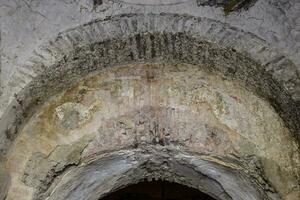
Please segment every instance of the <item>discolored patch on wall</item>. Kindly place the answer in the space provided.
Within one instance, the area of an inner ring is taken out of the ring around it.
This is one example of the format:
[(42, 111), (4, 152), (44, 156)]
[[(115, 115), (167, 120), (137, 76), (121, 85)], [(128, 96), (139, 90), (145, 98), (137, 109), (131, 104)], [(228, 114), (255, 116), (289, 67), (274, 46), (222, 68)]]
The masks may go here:
[[(126, 65), (102, 70), (101, 73), (93, 74), (79, 81), (68, 89), (53, 97), (39, 109), (37, 113), (30, 119), (18, 137), (8, 157), (7, 167), (14, 173), (13, 185), (10, 189), (9, 195), (15, 196), (12, 191), (25, 184), (27, 188), (36, 188), (36, 195), (45, 191), (44, 187), (50, 183), (56, 175), (53, 171), (63, 171), (68, 166), (76, 166), (83, 160), (87, 160), (104, 153), (128, 149), (141, 149), (150, 147), (173, 148), (184, 150), (198, 154), (212, 155), (222, 157), (245, 158), (251, 156), (263, 161), (261, 167), (262, 172), (266, 174), (272, 186), (283, 194), (289, 193), (297, 184), (297, 180), (293, 178), (299, 176), (299, 149), (288, 129), (272, 106), (267, 102), (241, 86), (238, 81), (224, 78), (221, 74), (203, 70), (202, 67), (184, 64), (165, 64), (161, 63), (149, 64), (142, 64)], [(36, 153), (42, 154), (45, 162), (55, 163), (48, 168), (37, 170), (30, 170), (33, 163), (43, 163), (33, 158)], [(275, 173), (273, 165), (281, 169), (280, 176), (291, 177), (279, 180), (279, 174)], [(19, 182), (18, 176), (26, 177), (23, 182)], [(254, 169), (250, 174), (259, 178)], [(41, 174), (35, 176), (31, 171)], [(83, 142), (81, 138), (90, 138)], [(78, 143), (83, 145), (75, 149)], [(275, 162), (271, 164), (267, 160)]]

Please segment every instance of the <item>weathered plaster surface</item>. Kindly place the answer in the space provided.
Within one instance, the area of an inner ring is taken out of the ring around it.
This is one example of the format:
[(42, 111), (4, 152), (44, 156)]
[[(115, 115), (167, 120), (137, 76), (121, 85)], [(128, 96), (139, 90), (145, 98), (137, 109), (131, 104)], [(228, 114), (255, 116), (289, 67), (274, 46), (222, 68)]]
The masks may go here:
[[(159, 61), (169, 63), (187, 63), (200, 65), (209, 70), (221, 72), (226, 77), (240, 80), (251, 90), (268, 100), (284, 120), (293, 133), (297, 136), (299, 129), (299, 110), (294, 98), (298, 96), (297, 87), (299, 80), (296, 76), (286, 80), (282, 80), (266, 70), (270, 65), (260, 65), (256, 59), (261, 62), (276, 59), (279, 55), (259, 43), (260, 39), (245, 33), (245, 38), (240, 40), (235, 37), (244, 32), (228, 27), (227, 37), (220, 33), (224, 24), (205, 19), (188, 16), (181, 16), (169, 14), (155, 15), (143, 15), (129, 14), (92, 22), (67, 31), (61, 34), (47, 45), (36, 51), (30, 62), (25, 68), (32, 70), (29, 74), (24, 72), (25, 77), (31, 77), (23, 82), (22, 91), (16, 83), (20, 79), (16, 77), (9, 83), (15, 86), (6, 91), (1, 100), (4, 111), (0, 126), (2, 134), (1, 154), (5, 154), (7, 147), (14, 138), (19, 127), (34, 109), (38, 105), (53, 94), (79, 78), (93, 71), (112, 66), (126, 63), (147, 62)], [(246, 53), (240, 53), (236, 51), (246, 48), (256, 57), (255, 61)], [(215, 44), (206, 40), (220, 41), (220, 43)], [(293, 85), (290, 90), (285, 89), (287, 85)], [(270, 66), (277, 66), (276, 62), (271, 62)], [(227, 38), (223, 40), (219, 38)]]
[[(251, 180), (260, 180), (253, 188), (263, 187), (263, 192), (256, 190), (253, 195), (266, 195), (270, 197), (257, 196), (252, 199), (277, 198), (273, 188), (286, 200), (299, 200), (299, 179), (300, 87), (300, 3), (296, 0), (259, 0), (244, 8), (237, 7), (233, 12), (223, 13), (224, 1), (194, 0), (187, 1), (183, 0), (103, 0), (94, 5), (93, 0), (0, 0), (0, 56), (1, 78), (0, 115), (0, 199), (5, 198), (8, 189), (8, 199), (29, 199), (34, 195), (47, 195), (66, 173), (85, 163), (92, 155), (123, 149), (142, 147), (150, 145), (176, 148), (202, 154), (219, 155), (226, 164), (228, 157), (237, 157), (241, 172), (249, 175)], [(73, 83), (93, 72), (102, 72), (106, 67), (105, 76), (100, 74), (89, 79), (92, 83), (81, 82), (71, 90), (65, 91)], [(198, 66), (182, 72), (182, 63)], [(135, 63), (161, 63), (160, 65), (140, 66)], [(133, 64), (126, 67), (110, 71), (114, 66)], [(139, 124), (142, 115), (144, 125)]]
[(300, 4), (295, 0), (289, 1), (261, 0), (244, 12), (234, 12), (228, 16), (224, 15), (222, 8), (218, 7), (203, 6), (197, 1), (184, 1), (178, 0), (167, 2), (153, 0), (146, 3), (142, 2), (138, 3), (134, 1), (103, 1), (103, 4), (95, 8), (92, 0), (78, 0), (74, 1), (66, 0), (62, 1), (58, 0), (42, 1), (33, 0), (29, 1), (15, 0), (17, 1), (3, 0), (1, 3), (1, 22), (2, 42), (3, 64), (8, 67), (3, 67), (2, 82), (7, 82), (13, 69), (23, 65), (24, 61), (31, 55), (33, 50), (43, 43), (56, 36), (58, 33), (81, 24), (86, 23), (93, 19), (102, 18), (112, 15), (124, 13), (171, 13), (186, 14), (214, 19), (223, 22), (250, 32), (258, 36), (264, 40), (273, 48), (279, 49), (281, 51), (297, 64), (299, 70), (299, 43), (299, 14)]
[[(105, 1), (100, 5), (95, 6), (92, 1), (54, 1), (4, 1), (0, 7), (3, 11), (1, 17), (1, 42), (3, 94), (0, 99), (1, 125), (1, 139), (8, 147), (10, 143), (6, 137), (13, 138), (23, 120), (28, 114), (27, 108), (19, 108), (18, 105), (24, 101), (20, 93), (34, 83), (36, 88), (43, 84), (36, 81), (37, 77), (52, 75), (59, 73), (64, 76), (73, 72), (68, 68), (56, 70), (53, 66), (67, 58), (80, 46), (86, 46), (92, 48), (95, 43), (116, 39), (122, 36), (127, 37), (142, 32), (188, 32), (199, 40), (215, 43), (222, 47), (231, 48), (236, 51), (247, 54), (261, 65), (271, 75), (274, 80), (279, 82), (283, 88), (276, 89), (273, 93), (283, 92), (278, 102), (285, 102), (282, 97), (291, 95), (297, 103), (300, 96), (299, 83), (298, 50), (297, 35), (298, 3), (293, 1), (286, 3), (279, 1), (259, 1), (247, 10), (232, 13), (226, 16), (220, 7), (204, 6), (198, 1), (173, 1), (165, 5), (158, 1), (148, 1), (148, 6), (142, 3), (117, 1)], [(274, 105), (279, 111), (294, 116), (282, 117), (295, 119), (299, 118), (299, 109), (294, 107), (293, 102), (289, 102), (284, 106)], [(296, 134), (299, 130), (297, 121), (289, 123)], [(5, 154), (7, 148), (1, 144), (1, 154)], [(256, 19), (260, 14), (264, 16), (262, 22)], [(122, 16), (126, 16), (120, 22), (114, 21)], [(137, 13), (137, 17), (129, 17), (133, 13)], [(151, 48), (152, 44), (146, 43), (147, 48)], [(116, 54), (113, 48), (108, 53)], [(279, 36), (284, 45), (278, 42)], [(284, 34), (286, 30), (290, 30), (288, 35)], [(137, 61), (133, 51), (132, 58)], [(99, 65), (110, 65), (104, 62)], [(281, 13), (289, 12), (288, 16)], [(277, 37), (273, 36), (276, 29)], [(37, 97), (42, 94), (32, 94)], [(35, 105), (40, 101), (35, 99)], [(96, 24), (90, 21), (96, 20)], [(77, 25), (88, 23), (82, 26)], [(116, 15), (120, 16), (110, 18)]]
[[(70, 171), (67, 176), (63, 177), (60, 183), (55, 187), (51, 197), (48, 199), (96, 199), (129, 183), (135, 183), (145, 179), (150, 180), (166, 180), (179, 183), (193, 187), (209, 194), (216, 199), (266, 199), (262, 191), (257, 190), (252, 187), (256, 184), (250, 182), (248, 177), (243, 176), (244, 174), (238, 168), (238, 166), (228, 162), (228, 166), (218, 164), (221, 160), (217, 159), (213, 161), (207, 159), (203, 156), (190, 156), (184, 153), (175, 150), (171, 148), (153, 148), (152, 146), (151, 150), (147, 149), (137, 149), (130, 151), (120, 151), (104, 155), (99, 159), (84, 163), (76, 169)], [(63, 190), (67, 191), (62, 194)], [(236, 173), (242, 173), (239, 175)]]
[(265, 190), (272, 190), (257, 173), (257, 169), (253, 169), (249, 163), (242, 163), (250, 156), (259, 160), (262, 172), (273, 187), (283, 196), (297, 190), (299, 186), (299, 149), (298, 144), (270, 104), (238, 85), (240, 83), (224, 79), (221, 75), (203, 71), (201, 67), (177, 64), (172, 65), (160, 64), (137, 64), (107, 69), (98, 74), (83, 80), (54, 98), (42, 107), (27, 124), (17, 138), (7, 160), (7, 168), (11, 175), (12, 183), (8, 195), (8, 199), (18, 199), (21, 194), (14, 191), (22, 191), (22, 199), (29, 199), (36, 189), (40, 192), (47, 190), (55, 174), (70, 166), (79, 164), (80, 160), (85, 160), (102, 153), (124, 149), (133, 149), (150, 145), (164, 146), (178, 149), (187, 150), (193, 153), (232, 159), (240, 158), (239, 166), (248, 167), (248, 174), (254, 176), (260, 184), (264, 184)]

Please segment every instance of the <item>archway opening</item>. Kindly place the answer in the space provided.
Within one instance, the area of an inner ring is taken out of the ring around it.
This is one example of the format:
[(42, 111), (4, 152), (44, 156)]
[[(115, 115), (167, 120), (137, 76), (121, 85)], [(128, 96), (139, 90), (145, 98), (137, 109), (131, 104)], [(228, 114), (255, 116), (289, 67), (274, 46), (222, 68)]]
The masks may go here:
[(192, 188), (176, 183), (165, 181), (153, 181), (149, 182), (142, 182), (128, 186), (122, 189), (116, 191), (98, 200), (184, 200), (213, 200), (215, 199), (206, 194), (196, 189)]

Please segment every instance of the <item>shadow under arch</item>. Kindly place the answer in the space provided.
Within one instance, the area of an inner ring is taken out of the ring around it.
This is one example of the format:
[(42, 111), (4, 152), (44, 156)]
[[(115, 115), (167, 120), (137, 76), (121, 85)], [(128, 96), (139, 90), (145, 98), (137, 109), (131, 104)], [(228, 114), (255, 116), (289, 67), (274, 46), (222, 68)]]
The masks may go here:
[(59, 200), (61, 199), (70, 200), (74, 199), (79, 200), (95, 200), (103, 197), (127, 186), (148, 180), (163, 180), (179, 184), (199, 190), (217, 200), (242, 199), (269, 199), (269, 197), (251, 177), (247, 175), (242, 171), (242, 167), (232, 161), (227, 160), (223, 158), (215, 158), (215, 160), (209, 160), (203, 155), (195, 155), (184, 152), (179, 152), (175, 149), (158, 146), (148, 146), (131, 150), (123, 150), (111, 152), (93, 157), (90, 161), (85, 161), (78, 167), (69, 170), (57, 181), (53, 181), (56, 185), (51, 187), (45, 194), (39, 194), (37, 199)]
[(196, 189), (181, 185), (182, 184), (173, 183), (166, 181), (153, 181), (149, 181), (151, 182), (146, 181), (135, 184), (130, 185), (117, 191), (110, 194), (102, 198), (102, 200), (130, 200), (134, 199), (137, 200), (141, 199), (146, 200), (182, 200), (180, 199), (191, 200), (201, 199), (210, 200), (215, 200), (208, 195), (197, 190)]

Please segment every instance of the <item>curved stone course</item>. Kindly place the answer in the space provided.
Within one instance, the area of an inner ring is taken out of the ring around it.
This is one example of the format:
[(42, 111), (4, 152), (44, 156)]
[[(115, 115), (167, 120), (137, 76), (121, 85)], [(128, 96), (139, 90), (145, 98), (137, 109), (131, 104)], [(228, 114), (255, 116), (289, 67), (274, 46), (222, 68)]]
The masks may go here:
[[(28, 64), (21, 68), (12, 80), (11, 87), (16, 84), (17, 88), (10, 88), (9, 93), (17, 93), (17, 95), (8, 94), (2, 99), (2, 106), (8, 106), (2, 117), (2, 131), (7, 133), (1, 135), (6, 146), (10, 144), (5, 137), (13, 138), (20, 124), (34, 106), (39, 104), (48, 96), (79, 77), (99, 69), (124, 63), (155, 61), (188, 63), (204, 66), (211, 70), (221, 71), (226, 76), (242, 80), (249, 87), (253, 86), (256, 93), (271, 101), (272, 105), (276, 108), (293, 132), (297, 133), (299, 129), (299, 116), (298, 107), (290, 95), (296, 98), (298, 94), (296, 90), (299, 80), (296, 70), (290, 61), (264, 45), (262, 40), (253, 35), (213, 20), (169, 14), (149, 15), (130, 14), (112, 17), (102, 20), (97, 20), (62, 33), (47, 45), (35, 51), (35, 55)], [(276, 68), (282, 72), (281, 63), (285, 66), (284, 70), (290, 69), (295, 70), (290, 78), (283, 80), (276, 80)], [(291, 63), (291, 68), (286, 67), (285, 63)], [(292, 89), (287, 90), (286, 86), (292, 86)], [(15, 100), (7, 98), (15, 96)], [(21, 81), (25, 85), (19, 85)], [(25, 89), (20, 90), (20, 86)], [(18, 84), (13, 83), (16, 80)], [(4, 147), (2, 151), (6, 152)]]
[(1, 70), (0, 109), (0, 200), (31, 199), (98, 199), (119, 189), (144, 180), (167, 180), (195, 188), (220, 200), (227, 199), (250, 200), (298, 200), (300, 196), (300, 155), (299, 151), (300, 131), (300, 28), (300, 5), (297, 1), (271, 0), (236, 1), (222, 0), (166, 0), (121, 0), (59, 0), (39, 1), (3, 0), (0, 4), (0, 66)]
[(206, 160), (205, 157), (197, 156), (192, 156), (182, 153), (174, 152), (170, 149), (147, 150), (147, 148), (142, 150), (138, 149), (131, 151), (125, 151), (115, 152), (101, 156), (99, 160), (95, 160), (82, 164), (79, 168), (68, 171), (68, 177), (62, 179), (60, 183), (54, 188), (49, 199), (53, 199), (57, 200), (62, 199), (98, 199), (108, 193), (115, 190), (130, 184), (136, 183), (145, 180), (165, 180), (182, 184), (198, 189), (208, 194), (218, 200), (241, 199), (270, 199), (263, 192), (258, 190), (253, 187), (255, 184), (250, 177), (245, 176), (239, 169), (222, 165), (216, 162), (224, 162), (218, 159), (214, 161)]
[[(54, 96), (38, 109), (22, 129), (12, 146), (7, 156), (6, 166), (11, 176), (12, 182), (8, 195), (12, 199), (19, 197), (12, 191), (23, 189), (28, 200), (33, 196), (37, 199), (43, 199), (50, 195), (52, 190), (63, 177), (69, 177), (69, 169), (78, 169), (85, 161), (106, 153), (123, 150), (162, 148), (178, 150), (177, 152), (187, 151), (192, 155), (202, 155), (213, 160), (218, 157), (224, 161), (223, 165), (232, 166), (225, 163), (236, 159), (239, 170), (256, 183), (255, 190), (263, 190), (269, 198), (278, 198), (276, 192), (283, 196), (297, 190), (299, 171), (298, 166), (300, 162), (299, 146), (282, 120), (269, 103), (242, 86), (240, 80), (225, 77), (223, 73), (207, 69), (197, 65), (156, 63), (136, 63), (123, 66), (108, 67), (79, 81), (68, 89)], [(246, 191), (241, 194), (229, 195), (234, 199), (243, 199), (242, 195), (250, 195)], [(70, 196), (78, 194), (84, 189), (80, 187), (76, 191), (70, 190)], [(231, 180), (232, 184), (240, 185), (238, 180)], [(235, 193), (240, 190), (234, 186), (231, 190)], [(97, 196), (101, 195), (96, 193), (90, 195)], [(251, 199), (261, 199), (257, 196)]]

